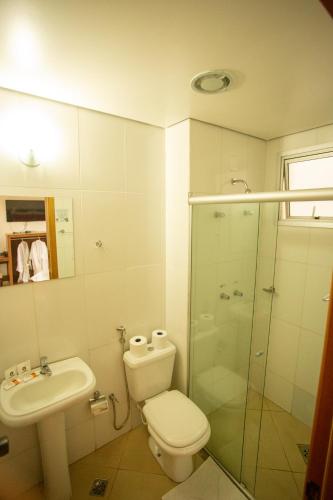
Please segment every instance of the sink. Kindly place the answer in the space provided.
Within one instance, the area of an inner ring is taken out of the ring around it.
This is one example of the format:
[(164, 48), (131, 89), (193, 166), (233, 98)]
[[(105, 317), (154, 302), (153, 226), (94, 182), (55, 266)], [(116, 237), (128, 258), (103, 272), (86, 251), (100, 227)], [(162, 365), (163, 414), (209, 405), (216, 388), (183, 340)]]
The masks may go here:
[(44, 495), (47, 500), (71, 500), (71, 486), (68, 465), (64, 410), (75, 403), (88, 398), (95, 386), (96, 382), (94, 374), (86, 363), (77, 357), (64, 360), (48, 364), (53, 373), (49, 376), (40, 374), (38, 377), (5, 391), (3, 381), (0, 388), (0, 420), (5, 424), (12, 427), (19, 427), (37, 423), (38, 434), (42, 460), (44, 480)]
[(14, 427), (30, 425), (39, 421), (55, 412), (62, 411), (73, 404), (88, 396), (94, 388), (96, 383), (94, 374), (85, 362), (77, 357), (49, 364), (52, 371), (52, 376), (39, 375), (37, 378), (21, 384), (9, 390), (4, 390), (3, 386), (5, 382), (1, 383), (0, 394), (0, 419), (4, 424)]

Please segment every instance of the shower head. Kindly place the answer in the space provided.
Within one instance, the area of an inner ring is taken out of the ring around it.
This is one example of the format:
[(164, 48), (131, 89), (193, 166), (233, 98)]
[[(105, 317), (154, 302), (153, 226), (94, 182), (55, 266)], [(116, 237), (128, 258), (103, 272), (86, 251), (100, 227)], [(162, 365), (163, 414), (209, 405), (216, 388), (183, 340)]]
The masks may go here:
[(236, 178), (232, 178), (231, 180), (231, 184), (233, 185), (237, 183), (241, 183), (243, 184), (245, 189), (245, 193), (251, 193), (251, 189), (248, 186), (247, 182), (243, 179)]

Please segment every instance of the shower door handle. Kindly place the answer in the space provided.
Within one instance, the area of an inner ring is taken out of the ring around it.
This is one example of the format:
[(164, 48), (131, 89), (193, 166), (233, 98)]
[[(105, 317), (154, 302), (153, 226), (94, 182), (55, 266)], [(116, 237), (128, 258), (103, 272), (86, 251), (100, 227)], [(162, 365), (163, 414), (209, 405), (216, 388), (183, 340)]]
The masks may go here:
[(269, 293), (274, 294), (275, 292), (275, 287), (271, 286), (268, 288), (263, 288), (262, 290), (266, 292), (267, 293)]

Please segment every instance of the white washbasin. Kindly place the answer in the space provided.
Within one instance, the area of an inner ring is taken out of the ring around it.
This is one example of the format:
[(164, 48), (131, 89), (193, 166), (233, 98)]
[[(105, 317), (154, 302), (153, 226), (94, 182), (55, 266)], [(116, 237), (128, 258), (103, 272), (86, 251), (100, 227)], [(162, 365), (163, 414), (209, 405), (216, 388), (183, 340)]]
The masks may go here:
[(48, 364), (52, 371), (52, 376), (40, 375), (35, 379), (20, 384), (6, 391), (3, 386), (5, 382), (2, 382), (0, 389), (0, 419), (5, 425), (16, 427), (28, 425), (38, 422), (42, 419), (56, 412), (62, 411), (73, 404), (85, 398), (91, 393), (95, 386), (96, 382), (95, 377), (92, 371), (86, 363), (78, 357), (74, 357), (61, 361)]

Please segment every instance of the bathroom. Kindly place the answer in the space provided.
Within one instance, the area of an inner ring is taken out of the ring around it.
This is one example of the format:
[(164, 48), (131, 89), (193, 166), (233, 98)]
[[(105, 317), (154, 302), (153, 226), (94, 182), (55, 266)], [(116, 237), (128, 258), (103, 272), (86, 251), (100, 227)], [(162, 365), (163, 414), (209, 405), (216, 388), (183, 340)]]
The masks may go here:
[[(8, 369), (29, 360), (34, 371), (46, 356), (48, 365), (78, 357), (88, 366), (97, 383), (82, 400), (64, 409), (64, 442), (73, 499), (93, 498), (90, 490), (95, 479), (107, 480), (104, 498), (123, 500), (157, 500), (186, 485), (207, 462), (221, 482), (221, 498), (302, 499), (307, 465), (297, 445), (310, 445), (327, 317), (332, 269), (333, 235), (331, 222), (313, 212), (313, 207), (332, 207), (332, 198), (288, 202), (287, 173), (306, 156), (332, 158), (333, 144), (332, 69), (333, 19), (320, 0), (233, 2), (210, 0), (201, 5), (185, 0), (181, 2), (98, 2), (77, 0), (50, 2), (1, 0), (0, 5), (0, 276), (0, 361), (1, 381)], [(170, 479), (151, 452), (144, 415), (131, 397), (129, 419), (123, 357), (132, 337), (150, 337), (155, 330), (165, 330), (176, 351), (171, 388), (187, 395), (208, 419), (212, 437), (193, 457), (195, 472), (182, 484)], [(46, 472), (41, 456), (41, 434), (35, 423), (18, 427), (3, 423), (0, 408), (0, 500), (47, 498), (42, 482)], [(46, 234), (51, 278), (32, 283), (9, 282), (8, 234), (20, 241), (40, 233)], [(5, 201), (53, 200), (54, 212), (46, 210), (43, 220), (7, 221)], [(219, 82), (229, 88), (211, 95), (198, 92), (196, 74), (219, 68), (225, 70)], [(304, 221), (290, 221), (291, 209), (305, 203), (312, 206)], [(105, 397), (108, 411), (92, 414), (95, 390)], [(333, 189), (332, 176), (324, 174), (317, 183), (299, 189)], [(286, 197), (248, 201), (253, 194), (282, 191)], [(211, 202), (210, 195), (240, 195), (240, 199)], [(222, 368), (231, 377), (221, 380), (214, 375)], [(118, 424), (126, 421), (120, 430), (114, 429), (114, 405)], [(295, 427), (296, 442), (285, 431)], [(195, 205), (198, 196), (208, 197)]]

